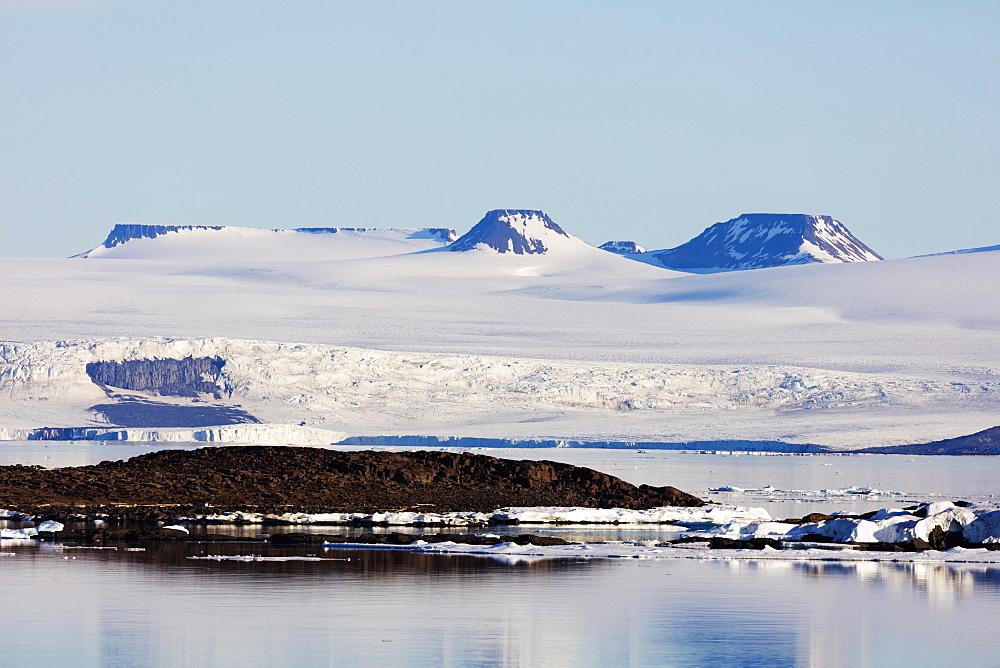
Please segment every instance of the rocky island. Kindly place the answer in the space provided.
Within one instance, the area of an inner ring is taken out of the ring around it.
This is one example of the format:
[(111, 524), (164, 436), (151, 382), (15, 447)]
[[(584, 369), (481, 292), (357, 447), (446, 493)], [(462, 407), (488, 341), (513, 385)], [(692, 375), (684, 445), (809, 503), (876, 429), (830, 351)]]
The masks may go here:
[(119, 519), (158, 520), (212, 508), (267, 513), (350, 513), (418, 509), (425, 512), (473, 511), (484, 512), (508, 506), (571, 506), (644, 510), (664, 506), (698, 507), (705, 501), (672, 487), (634, 486), (618, 478), (589, 469), (550, 461), (508, 460), (482, 455), (433, 451), (391, 452), (366, 450), (345, 452), (318, 448), (279, 446), (204, 447), (196, 450), (164, 450), (121, 461), (106, 461), (96, 465), (48, 469), (18, 465), (0, 467), (0, 507), (55, 520), (97, 514)]

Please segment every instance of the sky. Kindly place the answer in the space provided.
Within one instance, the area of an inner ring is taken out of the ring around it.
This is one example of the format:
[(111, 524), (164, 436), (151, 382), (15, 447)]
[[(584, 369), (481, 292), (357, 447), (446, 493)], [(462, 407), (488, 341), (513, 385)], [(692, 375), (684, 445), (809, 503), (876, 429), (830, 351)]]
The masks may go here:
[(1000, 2), (626, 2), (557, 1), (351, 2), (0, 0), (0, 257), (63, 257), (98, 246), (116, 223), (267, 227), (452, 227), (464, 233), (491, 208), (541, 208), (566, 230), (596, 245), (611, 239), (633, 240), (653, 250), (682, 244), (710, 225), (749, 211), (830, 214), (886, 258), (1000, 244), (993, 218), (1000, 192)]

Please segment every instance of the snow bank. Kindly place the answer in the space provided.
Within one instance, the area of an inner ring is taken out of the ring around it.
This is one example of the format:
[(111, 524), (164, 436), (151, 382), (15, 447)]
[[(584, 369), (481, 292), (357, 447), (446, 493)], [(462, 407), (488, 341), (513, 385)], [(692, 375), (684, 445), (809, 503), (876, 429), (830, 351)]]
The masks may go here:
[(822, 536), (836, 543), (908, 543), (915, 540), (928, 541), (936, 528), (946, 533), (960, 534), (964, 541), (973, 544), (1000, 543), (1000, 509), (991, 504), (979, 504), (968, 507), (957, 507), (952, 502), (943, 501), (922, 505), (920, 510), (882, 509), (865, 519), (838, 517), (814, 523), (794, 524), (771, 522), (757, 522), (737, 519), (721, 525), (688, 532), (685, 536), (710, 538), (716, 536), (738, 539), (760, 538), (765, 537), (788, 541), (802, 541), (811, 536)]

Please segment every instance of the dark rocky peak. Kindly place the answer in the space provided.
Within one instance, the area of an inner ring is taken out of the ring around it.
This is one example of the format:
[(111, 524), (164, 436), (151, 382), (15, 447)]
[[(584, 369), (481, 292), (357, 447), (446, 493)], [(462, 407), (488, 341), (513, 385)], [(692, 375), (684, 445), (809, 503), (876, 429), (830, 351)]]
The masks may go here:
[(880, 256), (854, 236), (844, 225), (830, 217), (804, 214), (750, 213), (713, 225), (692, 240), (675, 248), (650, 252), (663, 267), (685, 271), (708, 272), (741, 270), (800, 264), (851, 262), (881, 260)]
[(633, 241), (609, 241), (599, 246), (600, 249), (617, 254), (623, 255), (647, 252), (647, 249), (639, 245)]
[(118, 245), (134, 239), (141, 239), (145, 238), (152, 239), (165, 234), (177, 232), (184, 230), (211, 230), (215, 231), (222, 230), (222, 226), (165, 225), (120, 224), (115, 226), (102, 245), (107, 248), (112, 248)]
[(570, 239), (569, 235), (565, 232), (543, 212), (531, 210), (499, 209), (488, 212), (480, 222), (448, 247), (449, 251), (468, 251), (478, 247), (488, 247), (499, 253), (528, 254), (542, 254), (551, 249), (552, 242), (561, 238)]

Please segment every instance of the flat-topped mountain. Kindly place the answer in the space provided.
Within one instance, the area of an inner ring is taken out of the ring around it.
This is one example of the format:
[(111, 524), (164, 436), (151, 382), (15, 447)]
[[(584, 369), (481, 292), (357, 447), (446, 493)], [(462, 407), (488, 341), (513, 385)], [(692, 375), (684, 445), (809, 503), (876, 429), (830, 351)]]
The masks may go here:
[(543, 211), (512, 209), (500, 209), (490, 211), (469, 231), (449, 246), (447, 250), (459, 252), (481, 249), (492, 250), (499, 253), (510, 253), (518, 255), (543, 254), (559, 247), (589, 245), (575, 237), (568, 234), (547, 215)]
[(796, 214), (750, 213), (711, 226), (698, 236), (684, 244), (671, 249), (651, 251), (641, 260), (650, 261), (670, 269), (700, 273), (754, 269), (799, 264), (855, 262), (881, 260), (880, 256), (854, 236), (843, 224), (828, 216)]
[(263, 259), (267, 260), (318, 259), (339, 259), (386, 256), (443, 247), (456, 239), (458, 234), (450, 228), (393, 228), (337, 227), (282, 229), (266, 229), (220, 226), (176, 225), (116, 225), (100, 246), (74, 257), (121, 259), (210, 258), (214, 260)]

